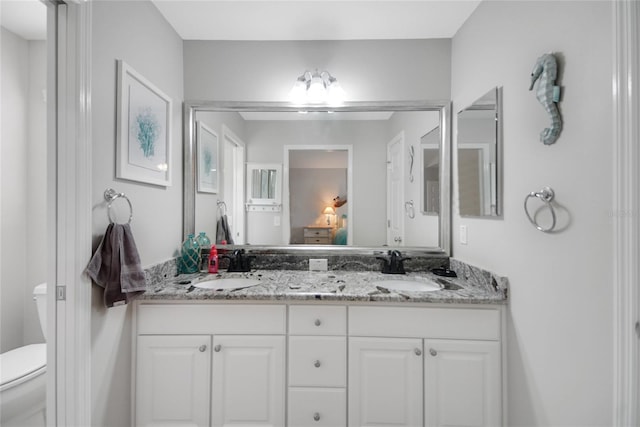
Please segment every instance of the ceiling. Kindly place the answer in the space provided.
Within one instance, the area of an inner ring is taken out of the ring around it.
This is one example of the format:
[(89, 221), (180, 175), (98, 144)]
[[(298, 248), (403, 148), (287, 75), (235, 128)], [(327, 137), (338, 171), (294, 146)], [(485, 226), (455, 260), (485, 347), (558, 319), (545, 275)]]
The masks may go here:
[(151, 0), (183, 40), (347, 40), (452, 38), (482, 0), (349, 0), (292, 0), (284, 1), (262, 0)]
[[(183, 40), (348, 40), (452, 38), (482, 0), (287, 0), (151, 0)], [(44, 40), (46, 36), (46, 9), (41, 0), (0, 0), (0, 14), (2, 26), (28, 40)]]
[(1, 26), (27, 40), (46, 40), (46, 7), (42, 1), (38, 0), (0, 0), (0, 22)]

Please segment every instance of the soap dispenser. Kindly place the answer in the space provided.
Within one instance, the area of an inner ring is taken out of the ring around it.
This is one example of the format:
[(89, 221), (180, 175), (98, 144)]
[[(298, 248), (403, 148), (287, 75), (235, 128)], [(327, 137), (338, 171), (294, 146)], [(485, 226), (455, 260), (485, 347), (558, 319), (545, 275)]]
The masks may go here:
[(211, 273), (218, 273), (218, 255), (216, 246), (212, 245), (210, 250), (208, 264), (208, 272)]

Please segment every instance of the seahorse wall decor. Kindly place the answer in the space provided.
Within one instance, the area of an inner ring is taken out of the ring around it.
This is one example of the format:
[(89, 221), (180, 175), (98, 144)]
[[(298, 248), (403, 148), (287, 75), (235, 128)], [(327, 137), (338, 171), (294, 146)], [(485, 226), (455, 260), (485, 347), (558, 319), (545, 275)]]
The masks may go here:
[(551, 126), (543, 130), (540, 134), (540, 140), (546, 145), (550, 145), (556, 142), (562, 130), (562, 120), (556, 104), (560, 98), (560, 87), (555, 85), (555, 81), (557, 76), (557, 61), (555, 56), (551, 53), (547, 53), (538, 58), (531, 74), (531, 81), (529, 90), (533, 90), (534, 85), (537, 79), (538, 85), (536, 91), (536, 97), (551, 117)]

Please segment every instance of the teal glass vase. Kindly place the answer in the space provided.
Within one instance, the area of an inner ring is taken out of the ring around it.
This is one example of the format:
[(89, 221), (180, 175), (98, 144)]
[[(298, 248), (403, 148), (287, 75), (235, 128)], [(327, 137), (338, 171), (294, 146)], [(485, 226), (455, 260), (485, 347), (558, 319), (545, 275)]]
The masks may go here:
[(200, 261), (199, 268), (201, 272), (208, 272), (208, 266), (209, 256), (211, 248), (211, 242), (205, 232), (200, 232), (196, 239), (200, 247), (200, 251), (201, 257)]
[(189, 234), (188, 236), (182, 244), (181, 251), (181, 259), (180, 257), (181, 265), (180, 272), (184, 274), (198, 273), (201, 259), (200, 247), (193, 234)]

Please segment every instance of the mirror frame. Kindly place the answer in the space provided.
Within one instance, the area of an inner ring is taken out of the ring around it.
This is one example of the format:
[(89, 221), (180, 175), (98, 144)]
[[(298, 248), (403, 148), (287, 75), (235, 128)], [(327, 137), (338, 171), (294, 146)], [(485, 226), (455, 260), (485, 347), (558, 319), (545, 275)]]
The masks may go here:
[[(451, 109), (451, 101), (446, 101), (405, 101), (347, 102), (338, 107), (310, 105), (302, 106), (284, 102), (195, 101), (184, 101), (183, 109), (183, 237), (195, 232), (196, 147), (195, 140), (196, 113), (200, 111), (211, 112), (298, 112), (302, 110), (310, 112), (366, 112), (389, 111), (437, 111), (439, 115), (439, 125), (441, 129), (440, 178), (441, 193), (439, 221), (439, 245), (435, 247), (398, 247), (405, 254), (440, 256), (451, 256), (451, 124), (452, 120)], [(320, 246), (310, 245), (235, 245), (249, 249), (254, 253), (311, 254), (315, 256), (322, 255), (368, 255), (389, 250), (389, 246), (366, 247), (362, 246), (324, 245)]]

